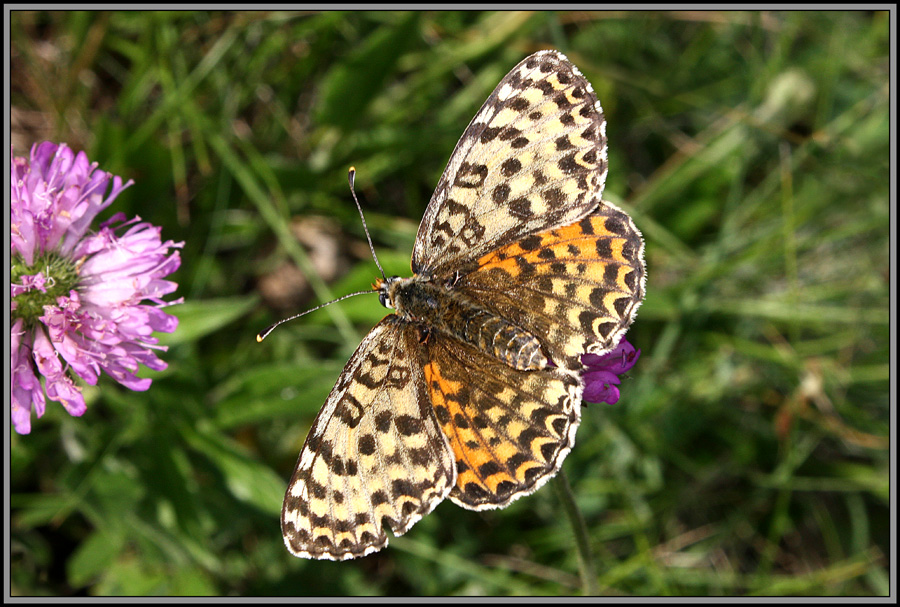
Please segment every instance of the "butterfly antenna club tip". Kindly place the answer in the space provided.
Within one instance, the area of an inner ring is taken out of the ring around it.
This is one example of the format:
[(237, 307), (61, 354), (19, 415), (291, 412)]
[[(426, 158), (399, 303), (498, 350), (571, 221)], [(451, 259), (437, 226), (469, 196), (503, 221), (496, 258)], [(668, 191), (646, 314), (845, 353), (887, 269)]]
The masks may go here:
[(372, 255), (375, 262), (384, 279), (386, 279), (385, 273), (378, 259), (368, 230), (363, 211), (357, 197), (355, 190), (355, 180), (356, 170), (354, 166), (350, 166), (348, 173), (348, 181), (354, 201), (358, 209), (363, 226)]

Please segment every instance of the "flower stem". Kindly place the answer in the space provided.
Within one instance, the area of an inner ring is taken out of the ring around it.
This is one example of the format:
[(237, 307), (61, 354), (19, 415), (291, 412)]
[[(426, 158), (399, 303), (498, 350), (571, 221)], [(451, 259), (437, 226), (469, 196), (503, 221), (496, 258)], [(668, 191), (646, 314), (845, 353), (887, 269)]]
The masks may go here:
[(570, 484), (564, 471), (559, 469), (554, 486), (572, 527), (578, 551), (580, 571), (584, 596), (599, 596), (599, 591), (596, 579), (593, 555), (590, 546), (586, 524), (577, 506)]

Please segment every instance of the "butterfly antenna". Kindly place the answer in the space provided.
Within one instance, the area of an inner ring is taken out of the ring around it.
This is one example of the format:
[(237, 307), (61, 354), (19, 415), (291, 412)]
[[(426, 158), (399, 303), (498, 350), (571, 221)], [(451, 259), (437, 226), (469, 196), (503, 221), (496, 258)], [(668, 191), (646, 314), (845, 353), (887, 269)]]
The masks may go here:
[[(373, 293), (369, 290), (348, 294), (295, 315), (281, 320), (271, 325), (257, 335), (257, 341), (261, 342), (278, 326), (286, 322), (298, 318), (332, 304), (354, 296)], [(369, 246), (376, 264), (384, 280), (388, 280), (378, 259), (370, 236), (362, 209), (355, 192), (355, 177), (356, 171), (355, 167), (350, 167), (348, 175), (348, 180), (353, 198), (355, 202), (360, 215)]]
[(385, 281), (387, 279), (384, 271), (378, 260), (366, 223), (363, 211), (355, 193), (355, 182), (356, 168), (351, 166), (348, 173), (348, 180), (351, 190), (352, 195), (358, 209), (364, 229), (374, 260)]
[(365, 291), (361, 291), (345, 295), (331, 301), (327, 302), (298, 314), (281, 320), (271, 325), (257, 335), (257, 341), (262, 342), (277, 326), (315, 311), (332, 304), (354, 296), (366, 294), (371, 294), (373, 290), (369, 290)]

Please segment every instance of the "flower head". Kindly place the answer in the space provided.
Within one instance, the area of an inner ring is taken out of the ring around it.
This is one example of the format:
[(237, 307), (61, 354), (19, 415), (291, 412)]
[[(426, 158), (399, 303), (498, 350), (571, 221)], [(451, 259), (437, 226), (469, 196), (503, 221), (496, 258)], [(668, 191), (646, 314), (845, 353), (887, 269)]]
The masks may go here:
[(622, 338), (616, 348), (604, 355), (588, 354), (583, 355), (581, 360), (585, 367), (582, 376), (585, 386), (583, 397), (584, 401), (591, 402), (615, 404), (619, 399), (620, 394), (617, 386), (620, 382), (620, 376), (632, 368), (640, 355), (640, 350), (636, 350), (628, 341)]
[(81, 416), (87, 408), (76, 377), (94, 386), (102, 370), (131, 390), (147, 390), (152, 380), (135, 377), (140, 363), (157, 371), (167, 367), (153, 352), (164, 349), (152, 335), (153, 331), (173, 332), (178, 320), (160, 309), (179, 300), (167, 303), (160, 298), (176, 289), (176, 283), (161, 279), (180, 267), (180, 253), (168, 251), (184, 244), (161, 240), (159, 228), (135, 218), (127, 221), (121, 212), (101, 224), (98, 232), (88, 232), (97, 214), (109, 206), (121, 191), (133, 184), (98, 169), (82, 151), (75, 155), (66, 145), (45, 142), (33, 147), (29, 158), (11, 157), (11, 369), (12, 375), (11, 412), (14, 428), (22, 435), (30, 432), (32, 410), (40, 417), (45, 409), (45, 397), (61, 403), (71, 415)]

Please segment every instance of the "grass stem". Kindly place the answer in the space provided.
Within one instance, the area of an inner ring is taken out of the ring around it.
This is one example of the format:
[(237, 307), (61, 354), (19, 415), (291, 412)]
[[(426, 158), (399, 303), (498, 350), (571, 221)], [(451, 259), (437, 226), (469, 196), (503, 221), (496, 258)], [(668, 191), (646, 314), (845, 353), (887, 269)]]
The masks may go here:
[(563, 505), (566, 514), (572, 527), (576, 542), (579, 559), (580, 574), (582, 579), (582, 587), (585, 596), (597, 596), (599, 592), (594, 564), (593, 554), (590, 545), (588, 531), (583, 517), (577, 505), (568, 479), (564, 471), (560, 470), (557, 475), (554, 485), (558, 496)]

